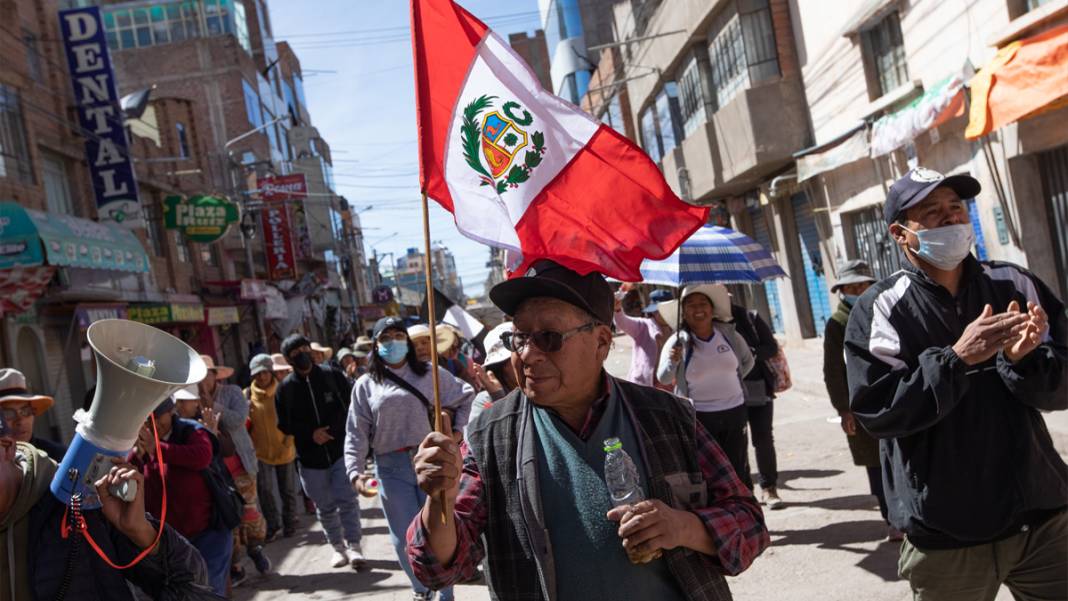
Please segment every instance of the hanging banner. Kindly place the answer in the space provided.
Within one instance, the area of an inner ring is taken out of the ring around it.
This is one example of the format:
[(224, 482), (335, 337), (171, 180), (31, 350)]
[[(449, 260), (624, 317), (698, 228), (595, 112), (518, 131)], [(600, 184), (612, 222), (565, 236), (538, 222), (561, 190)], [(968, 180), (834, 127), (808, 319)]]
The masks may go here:
[(230, 226), (240, 220), (240, 212), (238, 206), (225, 197), (200, 195), (188, 197), (173, 195), (164, 198), (164, 224), (166, 228), (180, 230), (188, 240), (201, 243), (212, 243), (226, 234)]
[(98, 221), (115, 221), (127, 228), (141, 228), (145, 225), (139, 201), (135, 173), (129, 154), (122, 113), (99, 8), (91, 6), (61, 11), (59, 17), (61, 34), (73, 87), (75, 107), (82, 135), (85, 139), (86, 157), (97, 206)]
[(293, 243), (293, 234), (285, 201), (294, 198), (294, 194), (303, 194), (306, 189), (303, 174), (258, 179), (257, 186), (264, 204), (262, 212), (263, 235), (268, 263), (269, 279), (276, 281), (296, 278), (296, 259)]

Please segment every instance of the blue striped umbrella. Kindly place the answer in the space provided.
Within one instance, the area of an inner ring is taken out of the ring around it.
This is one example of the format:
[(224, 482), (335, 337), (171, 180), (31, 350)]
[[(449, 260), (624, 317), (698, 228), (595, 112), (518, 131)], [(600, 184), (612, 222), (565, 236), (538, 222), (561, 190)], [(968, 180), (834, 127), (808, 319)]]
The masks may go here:
[(731, 229), (718, 226), (703, 226), (667, 258), (659, 261), (644, 260), (640, 269), (644, 283), (677, 287), (693, 284), (706, 284), (710, 283), (733, 284), (757, 283), (787, 275), (766, 249), (747, 236)]

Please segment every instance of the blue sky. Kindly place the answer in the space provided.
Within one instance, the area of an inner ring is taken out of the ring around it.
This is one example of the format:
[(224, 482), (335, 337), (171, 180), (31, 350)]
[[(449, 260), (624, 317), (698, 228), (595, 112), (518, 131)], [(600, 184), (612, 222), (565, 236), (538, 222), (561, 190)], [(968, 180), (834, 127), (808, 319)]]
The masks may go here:
[[(423, 248), (422, 225), (417, 171), (416, 126), (408, 6), (406, 0), (270, 0), (269, 7), (275, 39), (288, 41), (300, 59), (305, 75), (305, 92), (314, 125), (332, 148), (337, 189), (358, 210), (370, 205), (374, 208), (360, 213), (368, 258), (375, 251), (402, 256), (409, 247)], [(489, 249), (460, 235), (450, 214), (431, 201), (431, 238), (452, 249), (467, 295), (482, 295)], [(519, 31), (534, 31), (540, 27), (536, 0), (460, 0), (460, 4), (484, 20), (502, 36)]]

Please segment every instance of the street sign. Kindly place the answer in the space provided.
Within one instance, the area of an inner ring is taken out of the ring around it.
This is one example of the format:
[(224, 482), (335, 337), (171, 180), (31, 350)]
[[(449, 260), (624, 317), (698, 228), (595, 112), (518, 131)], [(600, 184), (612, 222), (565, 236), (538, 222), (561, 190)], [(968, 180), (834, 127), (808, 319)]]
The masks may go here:
[(292, 174), (283, 176), (261, 178), (256, 182), (264, 205), (262, 212), (264, 239), (268, 261), (269, 275), (270, 279), (276, 281), (296, 278), (296, 255), (293, 244), (293, 234), (289, 212), (285, 201), (306, 196), (306, 182), (303, 174)]
[(167, 229), (178, 229), (192, 242), (211, 243), (225, 235), (231, 225), (240, 221), (239, 207), (225, 197), (219, 196), (198, 195), (189, 197), (171, 195), (164, 198), (164, 224)]
[(372, 292), (372, 300), (377, 304), (386, 304), (392, 301), (394, 297), (392, 290), (390, 287), (382, 285), (375, 288)]
[(60, 32), (65, 51), (74, 93), (73, 97), (81, 131), (92, 133), (85, 137), (86, 158), (100, 221), (113, 221), (127, 228), (139, 228), (145, 225), (138, 196), (137, 183), (129, 153), (114, 73), (112, 69), (104, 28), (99, 7), (91, 6), (59, 11)]

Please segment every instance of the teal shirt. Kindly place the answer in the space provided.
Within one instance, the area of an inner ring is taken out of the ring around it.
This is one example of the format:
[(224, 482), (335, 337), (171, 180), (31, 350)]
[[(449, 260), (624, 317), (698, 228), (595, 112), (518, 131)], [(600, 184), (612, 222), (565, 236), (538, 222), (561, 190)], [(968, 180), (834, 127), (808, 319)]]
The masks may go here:
[(618, 535), (618, 523), (608, 520), (606, 516), (612, 505), (604, 474), (605, 454), (602, 443), (606, 438), (618, 437), (638, 468), (644, 490), (647, 475), (639, 447), (638, 438), (617, 396), (610, 394), (605, 412), (586, 442), (579, 438), (562, 419), (549, 410), (535, 406), (533, 410), (534, 424), (538, 439), (538, 474), (540, 490), (556, 573), (558, 600), (619, 601), (627, 599), (652, 599), (668, 601), (685, 599), (663, 558), (644, 565), (634, 565), (629, 560)]

